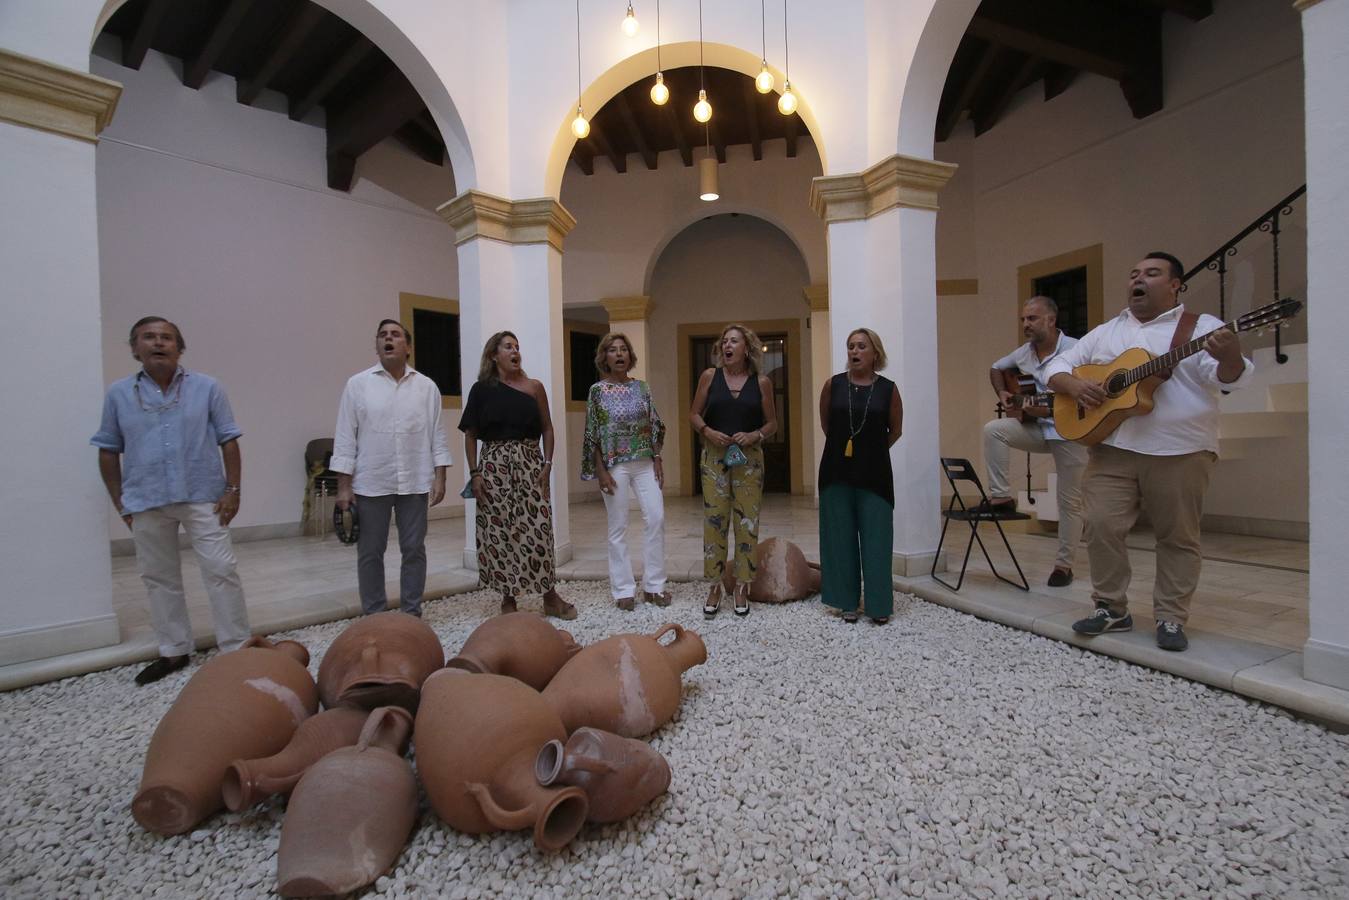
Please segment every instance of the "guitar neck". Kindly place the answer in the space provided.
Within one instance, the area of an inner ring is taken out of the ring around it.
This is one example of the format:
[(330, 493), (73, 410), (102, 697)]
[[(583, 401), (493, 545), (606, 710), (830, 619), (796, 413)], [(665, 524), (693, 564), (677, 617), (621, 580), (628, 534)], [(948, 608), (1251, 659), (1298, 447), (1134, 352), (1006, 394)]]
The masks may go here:
[(1129, 371), (1126, 376), (1128, 384), (1133, 384), (1172, 368), (1188, 357), (1202, 350), (1209, 336), (1218, 330), (1226, 329), (1235, 333), (1239, 330), (1236, 321), (1223, 324), (1220, 328), (1192, 340)]

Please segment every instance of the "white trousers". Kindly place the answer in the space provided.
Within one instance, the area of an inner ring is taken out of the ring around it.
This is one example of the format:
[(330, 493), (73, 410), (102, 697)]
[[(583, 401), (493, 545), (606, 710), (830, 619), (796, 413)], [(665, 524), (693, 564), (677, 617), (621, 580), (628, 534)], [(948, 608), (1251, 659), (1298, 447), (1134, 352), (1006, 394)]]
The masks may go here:
[(139, 573), (147, 589), (152, 623), (158, 639), (162, 657), (190, 654), (194, 644), (184, 591), (178, 540), (178, 530), (180, 523), (188, 536), (199, 563), (203, 582), (210, 602), (218, 647), (223, 651), (237, 650), (251, 635), (242, 587), (228, 529), (221, 524), (211, 502), (171, 504), (133, 514), (132, 529)]
[(608, 561), (612, 595), (616, 599), (635, 596), (636, 584), (626, 540), (631, 497), (635, 494), (644, 519), (643, 560), (643, 591), (662, 594), (666, 584), (663, 496), (655, 478), (654, 463), (650, 458), (617, 464), (608, 471), (616, 483), (614, 494), (602, 494), (606, 509), (608, 530)]
[(1087, 448), (1071, 441), (1045, 439), (1041, 428), (1036, 424), (1021, 423), (1009, 417), (988, 421), (984, 427), (984, 452), (988, 478), (988, 493), (991, 498), (1011, 497), (1008, 479), (1011, 449), (1052, 454), (1057, 474), (1057, 500), (1059, 515), (1057, 566), (1071, 569), (1083, 532), (1081, 480), (1087, 461)]

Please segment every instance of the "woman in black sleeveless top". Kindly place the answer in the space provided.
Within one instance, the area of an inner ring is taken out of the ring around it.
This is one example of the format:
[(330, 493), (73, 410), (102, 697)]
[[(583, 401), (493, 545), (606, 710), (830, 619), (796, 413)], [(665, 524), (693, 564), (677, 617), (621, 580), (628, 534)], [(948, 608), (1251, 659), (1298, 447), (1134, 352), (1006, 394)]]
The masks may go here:
[(847, 337), (848, 370), (832, 377), (823, 387), (820, 399), (820, 417), (826, 440), (818, 475), (820, 536), (823, 602), (842, 611), (845, 622), (857, 622), (859, 599), (864, 594), (865, 613), (877, 624), (886, 624), (893, 611), (891, 569), (894, 491), (889, 448), (901, 437), (902, 404), (896, 384), (876, 373), (886, 365), (886, 355), (879, 336), (869, 329), (859, 327)]
[[(750, 583), (754, 577), (758, 527), (764, 480), (763, 441), (778, 431), (771, 380), (761, 373), (762, 348), (758, 337), (744, 325), (727, 325), (717, 345), (715, 366), (702, 372), (690, 412), (690, 421), (703, 440), (700, 468), (704, 506), (704, 575), (713, 581), (704, 608), (705, 617), (715, 616), (723, 599), (722, 581), (728, 554), (727, 529), (733, 530), (734, 613), (748, 615)], [(727, 452), (734, 446), (733, 458), (728, 461)]]
[(512, 332), (502, 331), (489, 338), (483, 350), (478, 381), (471, 388), (458, 426), (465, 434), (465, 454), (471, 475), (470, 488), (476, 501), (476, 538), (480, 585), (502, 594), (501, 613), (516, 612), (516, 598), (522, 594), (542, 594), (544, 615), (574, 620), (576, 608), (559, 596), (555, 588), (554, 542), (550, 496), (554, 432), (544, 385), (524, 374), (518, 340)]

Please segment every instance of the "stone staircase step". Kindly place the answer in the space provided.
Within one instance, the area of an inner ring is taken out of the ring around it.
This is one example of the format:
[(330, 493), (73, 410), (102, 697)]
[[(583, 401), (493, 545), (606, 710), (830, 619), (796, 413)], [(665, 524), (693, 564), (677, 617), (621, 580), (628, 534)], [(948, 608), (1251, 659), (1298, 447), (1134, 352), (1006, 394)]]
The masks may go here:
[(1242, 412), (1240, 413), (1222, 413), (1219, 418), (1219, 439), (1244, 438), (1272, 438), (1285, 436), (1306, 428), (1306, 412)]
[(1308, 382), (1290, 382), (1270, 385), (1267, 389), (1268, 409), (1273, 412), (1306, 413), (1308, 409)]

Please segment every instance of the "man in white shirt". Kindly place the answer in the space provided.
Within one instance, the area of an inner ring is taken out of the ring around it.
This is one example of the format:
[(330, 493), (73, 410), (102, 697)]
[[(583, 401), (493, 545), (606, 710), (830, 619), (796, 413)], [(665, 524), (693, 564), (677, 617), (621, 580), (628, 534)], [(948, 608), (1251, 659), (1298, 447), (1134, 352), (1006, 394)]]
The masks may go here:
[(354, 503), (358, 518), (358, 582), (363, 612), (370, 615), (387, 609), (383, 559), (386, 548), (391, 514), (396, 517), (401, 555), (401, 610), (419, 617), (426, 575), (425, 540), (428, 508), (444, 500), (447, 467), (453, 463), (441, 425), (441, 395), (436, 383), (408, 365), (412, 341), (403, 324), (387, 318), (379, 323), (375, 343), (379, 364), (349, 378), (341, 397), (330, 469), (338, 474), (337, 506), (344, 511)]
[[(1086, 447), (1063, 439), (1055, 429), (1050, 408), (1024, 407), (1025, 421), (1010, 416), (989, 421), (984, 427), (984, 451), (990, 500), (984, 512), (994, 514), (1015, 512), (1016, 503), (1010, 492), (1008, 473), (1011, 449), (1052, 454), (1056, 466), (1059, 546), (1054, 568), (1048, 579), (1049, 586), (1066, 586), (1073, 581), (1073, 565), (1082, 534), (1080, 483), (1087, 456)], [(1046, 392), (1045, 371), (1050, 362), (1075, 345), (1077, 340), (1057, 328), (1057, 305), (1051, 297), (1036, 296), (1027, 301), (1022, 308), (1021, 323), (1027, 342), (994, 363), (989, 373), (990, 382), (1004, 409), (1012, 407), (1014, 395), (1005, 388), (1003, 371), (1015, 370), (1033, 379), (1036, 392)]]
[[(1126, 595), (1131, 573), (1125, 540), (1141, 508), (1148, 512), (1156, 537), (1156, 571), (1153, 598), (1157, 645), (1164, 650), (1183, 651), (1189, 644), (1183, 630), (1201, 569), (1200, 524), (1203, 500), (1218, 447), (1218, 393), (1249, 384), (1254, 365), (1242, 355), (1238, 337), (1214, 316), (1200, 315), (1193, 329), (1194, 338), (1208, 335), (1203, 351), (1183, 359), (1154, 393), (1153, 412), (1124, 420), (1110, 436), (1090, 450), (1085, 485), (1085, 509), (1095, 611), (1073, 625), (1074, 631), (1085, 636), (1132, 629)], [(1140, 346), (1157, 357), (1169, 351), (1185, 308), (1177, 303), (1184, 269), (1174, 255), (1158, 251), (1148, 253), (1130, 272), (1128, 306), (1116, 317), (1092, 330), (1073, 348), (1046, 367), (1049, 385), (1055, 391), (1070, 394), (1083, 408), (1094, 409), (1108, 398), (1102, 385), (1077, 378), (1070, 371), (1078, 365), (1111, 363), (1123, 351)]]

